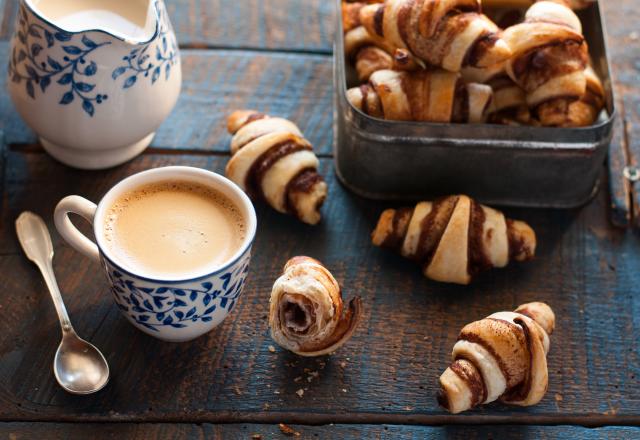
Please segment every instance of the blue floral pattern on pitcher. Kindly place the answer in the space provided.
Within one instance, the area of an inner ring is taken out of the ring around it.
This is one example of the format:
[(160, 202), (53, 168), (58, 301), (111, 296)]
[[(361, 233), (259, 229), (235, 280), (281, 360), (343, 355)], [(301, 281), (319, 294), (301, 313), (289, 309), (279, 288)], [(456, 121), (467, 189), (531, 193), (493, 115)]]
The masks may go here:
[[(80, 101), (83, 110), (88, 116), (93, 117), (97, 106), (108, 99), (108, 95), (96, 90), (96, 83), (91, 79), (98, 73), (99, 65), (94, 59), (95, 52), (105, 46), (111, 45), (111, 41), (95, 41), (87, 36), (87, 33), (70, 33), (50, 26), (28, 12), (23, 4), (19, 7), (18, 26), (15, 37), (20, 44), (14, 44), (8, 65), (9, 79), (15, 83), (24, 83), (26, 92), (32, 99), (36, 99), (36, 93), (45, 93), (54, 82), (63, 87), (53, 93), (60, 93), (59, 104), (66, 106)], [(123, 75), (128, 74), (121, 88), (127, 89), (135, 85), (140, 75), (151, 78), (151, 84), (155, 84), (163, 72), (165, 81), (170, 78), (172, 68), (179, 60), (179, 52), (176, 40), (163, 3), (158, 1), (157, 6), (159, 17), (157, 34), (154, 39), (142, 46), (133, 48), (122, 59), (127, 63), (115, 68), (110, 75), (115, 82)], [(62, 50), (62, 58), (52, 57), (49, 50), (60, 46)]]
[[(96, 42), (85, 35), (79, 41), (70, 33), (48, 27), (40, 23), (31, 22), (25, 7), (21, 5), (18, 18), (19, 26), (15, 36), (21, 44), (20, 49), (15, 44), (9, 62), (8, 70), (11, 81), (18, 83), (24, 82), (27, 94), (34, 100), (37, 87), (44, 94), (54, 81), (62, 87), (59, 105), (69, 105), (77, 99), (81, 102), (82, 108), (89, 116), (93, 116), (95, 109), (95, 104), (100, 104), (108, 98), (108, 94), (95, 93), (95, 83), (90, 79), (98, 72), (98, 64), (89, 58), (92, 53), (102, 47), (112, 43), (108, 41)], [(63, 58), (55, 59), (50, 55), (39, 57), (44, 48), (52, 48), (59, 44), (64, 52)]]
[[(171, 69), (175, 64), (179, 55), (175, 35), (171, 32), (170, 23), (166, 16), (166, 10), (163, 6), (159, 8), (160, 19), (159, 22), (159, 33), (156, 39), (145, 46), (132, 49), (128, 54), (123, 57), (125, 64), (114, 69), (112, 73), (112, 78), (116, 80), (123, 75), (127, 75), (123, 85), (124, 89), (131, 87), (136, 84), (139, 76), (148, 77), (151, 75), (151, 83), (154, 84), (160, 77), (163, 71), (165, 80), (169, 79), (171, 73)], [(154, 51), (153, 47), (155, 47), (155, 53), (153, 59), (151, 55)]]

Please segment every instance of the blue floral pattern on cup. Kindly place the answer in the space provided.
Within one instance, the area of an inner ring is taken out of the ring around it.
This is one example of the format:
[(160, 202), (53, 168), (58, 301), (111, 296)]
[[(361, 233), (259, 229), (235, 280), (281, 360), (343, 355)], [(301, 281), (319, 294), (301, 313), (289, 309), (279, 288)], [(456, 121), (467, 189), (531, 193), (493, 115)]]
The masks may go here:
[(212, 328), (220, 323), (234, 308), (244, 287), (250, 260), (250, 249), (232, 265), (218, 272), (200, 279), (169, 283), (145, 279), (126, 272), (103, 257), (103, 263), (109, 279), (113, 297), (118, 307), (133, 324), (144, 332), (156, 336), (161, 332), (160, 338), (171, 340), (186, 340), (193, 331), (193, 326), (199, 324)]
[[(44, 94), (53, 81), (62, 86), (62, 90), (59, 105), (69, 105), (77, 99), (81, 102), (82, 108), (89, 116), (93, 116), (95, 109), (95, 104), (101, 104), (109, 95), (94, 92), (96, 85), (91, 79), (98, 71), (98, 64), (89, 57), (93, 52), (104, 46), (112, 44), (108, 41), (96, 42), (84, 34), (80, 39), (74, 38), (73, 34), (51, 28), (41, 23), (31, 21), (25, 7), (21, 5), (18, 18), (19, 26), (15, 36), (22, 45), (14, 45), (9, 62), (8, 70), (11, 81), (18, 83), (24, 82), (27, 94), (34, 100), (37, 87)], [(48, 50), (46, 57), (40, 56), (44, 49), (50, 49), (61, 45), (63, 53), (62, 58), (54, 58)]]
[[(154, 84), (160, 77), (163, 70), (165, 80), (169, 79), (171, 73), (171, 69), (177, 61), (179, 53), (175, 36), (170, 27), (170, 23), (166, 16), (166, 9), (159, 5), (159, 10), (160, 18), (159, 25), (160, 27), (158, 36), (154, 42), (147, 44), (141, 48), (139, 47), (132, 49), (128, 54), (123, 57), (125, 64), (114, 69), (112, 73), (112, 77), (115, 81), (121, 76), (126, 74), (126, 78), (123, 84), (124, 89), (131, 87), (136, 84), (139, 74), (146, 78), (151, 75), (151, 83)], [(151, 55), (154, 51), (155, 47), (155, 53), (153, 59)]]

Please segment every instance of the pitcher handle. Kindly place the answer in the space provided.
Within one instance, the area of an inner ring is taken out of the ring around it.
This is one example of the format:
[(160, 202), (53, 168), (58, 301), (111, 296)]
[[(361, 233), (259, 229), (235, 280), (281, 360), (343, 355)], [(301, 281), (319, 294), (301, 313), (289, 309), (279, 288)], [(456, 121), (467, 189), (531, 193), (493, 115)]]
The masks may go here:
[(78, 251), (82, 253), (96, 262), (100, 262), (98, 245), (87, 237), (74, 226), (69, 217), (69, 213), (78, 214), (93, 225), (94, 218), (97, 207), (94, 203), (82, 197), (73, 195), (64, 198), (57, 204), (54, 214), (54, 221), (56, 228), (66, 242)]

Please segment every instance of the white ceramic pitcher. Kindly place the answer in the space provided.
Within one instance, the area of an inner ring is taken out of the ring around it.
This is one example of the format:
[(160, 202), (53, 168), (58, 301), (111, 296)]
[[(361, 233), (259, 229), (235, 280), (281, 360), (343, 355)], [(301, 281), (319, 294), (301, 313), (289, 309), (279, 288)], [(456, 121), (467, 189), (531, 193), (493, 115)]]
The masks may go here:
[(162, 0), (21, 0), (9, 61), (9, 92), (20, 115), (37, 134), (44, 149), (61, 162), (77, 168), (98, 169), (118, 165), (136, 156), (149, 145), (158, 127), (169, 114), (177, 101), (181, 85), (180, 56), (176, 39)]

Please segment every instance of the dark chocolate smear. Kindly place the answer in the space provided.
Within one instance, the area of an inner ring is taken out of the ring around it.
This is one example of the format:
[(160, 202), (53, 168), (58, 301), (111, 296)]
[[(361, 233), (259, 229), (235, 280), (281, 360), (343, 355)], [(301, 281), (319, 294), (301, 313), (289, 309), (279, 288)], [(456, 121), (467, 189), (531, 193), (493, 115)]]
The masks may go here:
[(376, 34), (382, 37), (384, 36), (383, 26), (384, 16), (384, 8), (385, 10), (384, 4), (383, 4), (378, 7), (378, 8), (375, 13), (374, 18), (374, 30)]
[(311, 145), (300, 143), (290, 139), (274, 145), (257, 158), (251, 166), (247, 174), (245, 184), (251, 197), (259, 197), (264, 199), (264, 193), (262, 189), (262, 180), (270, 168), (280, 159), (290, 154), (303, 150), (311, 150)]
[(485, 383), (483, 378), (472, 362), (466, 359), (458, 359), (450, 365), (451, 370), (467, 384), (471, 392), (471, 406), (474, 407), (486, 400), (487, 392)]
[(483, 237), (483, 229), (486, 218), (485, 213), (481, 205), (472, 200), (471, 203), (471, 211), (468, 235), (469, 244), (468, 249), (468, 273), (472, 276), (489, 269), (493, 266), (486, 252)]
[(385, 239), (382, 244), (383, 247), (390, 248), (397, 251), (401, 250), (402, 245), (408, 228), (409, 223), (414, 212), (414, 208), (405, 208), (396, 209), (392, 221), (392, 231)]
[(437, 199), (433, 203), (432, 210), (422, 221), (420, 227), (421, 232), (416, 252), (413, 259), (426, 267), (430, 264), (433, 257), (451, 217), (459, 199), (460, 198), (455, 196)]

